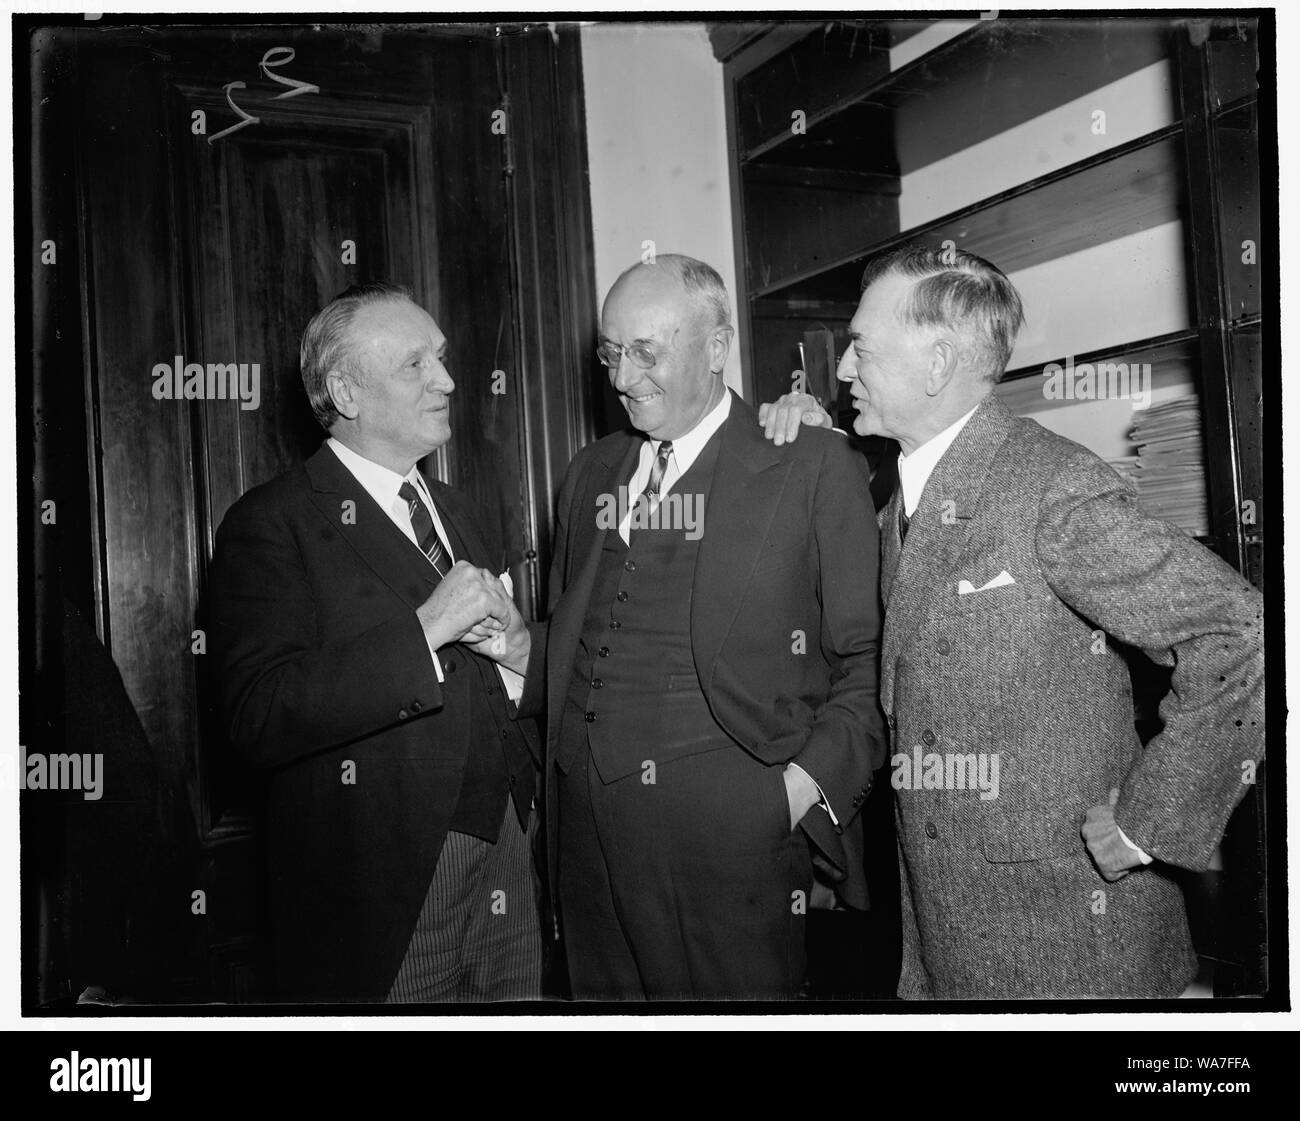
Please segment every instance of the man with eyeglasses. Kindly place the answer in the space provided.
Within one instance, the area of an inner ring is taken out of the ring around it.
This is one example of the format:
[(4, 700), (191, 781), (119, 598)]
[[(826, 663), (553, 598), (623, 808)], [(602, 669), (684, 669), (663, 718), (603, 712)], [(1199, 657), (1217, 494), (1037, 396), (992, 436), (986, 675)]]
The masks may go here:
[(533, 628), (521, 714), (548, 708), (547, 821), (552, 877), (573, 994), (580, 999), (778, 999), (796, 996), (805, 977), (804, 926), (815, 858), (850, 904), (866, 904), (853, 830), (885, 748), (877, 703), (878, 605), (860, 589), (875, 586), (879, 541), (861, 460), (831, 433), (812, 432), (786, 449), (768, 445), (752, 409), (725, 387), (722, 374), (733, 336), (727, 291), (714, 268), (685, 256), (664, 255), (625, 271), (604, 301), (599, 352), (632, 426), (580, 451), (566, 475), (559, 500), (549, 623)]

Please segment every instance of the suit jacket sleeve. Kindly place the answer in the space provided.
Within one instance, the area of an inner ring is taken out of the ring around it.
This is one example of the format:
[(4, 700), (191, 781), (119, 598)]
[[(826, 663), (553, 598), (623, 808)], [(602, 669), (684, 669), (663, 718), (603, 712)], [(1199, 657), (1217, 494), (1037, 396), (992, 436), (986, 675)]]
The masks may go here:
[(1114, 817), (1128, 838), (1155, 858), (1191, 869), (1205, 869), (1233, 810), (1247, 790), (1264, 745), (1263, 686), (1263, 597), (1222, 560), (1169, 524), (1144, 516), (1134, 494), (1106, 464), (1082, 453), (1056, 473), (1041, 502), (1035, 546), (1049, 584), (1065, 603), (1105, 632), (1144, 651), (1155, 663), (1173, 667), (1171, 691), (1160, 707), (1164, 727), (1134, 762), (1121, 786)]
[[(818, 546), (821, 611), (821, 648), (830, 667), (828, 697), (818, 711), (806, 745), (793, 760), (818, 783), (842, 830), (858, 811), (870, 787), (873, 772), (884, 763), (886, 743), (878, 700), (880, 618), (879, 595), (879, 537), (864, 459), (838, 438), (828, 443), (815, 488), (810, 528)], [(822, 814), (816, 807), (809, 814)]]
[(362, 737), (398, 723), (415, 701), (423, 712), (442, 707), (444, 700), (423, 632), (414, 611), (398, 611), (357, 635), (320, 641), (313, 592), (300, 548), (283, 509), (245, 502), (235, 505), (220, 528), (210, 575), (209, 619), (220, 684), (221, 706), (231, 743), (257, 766), (274, 766)]

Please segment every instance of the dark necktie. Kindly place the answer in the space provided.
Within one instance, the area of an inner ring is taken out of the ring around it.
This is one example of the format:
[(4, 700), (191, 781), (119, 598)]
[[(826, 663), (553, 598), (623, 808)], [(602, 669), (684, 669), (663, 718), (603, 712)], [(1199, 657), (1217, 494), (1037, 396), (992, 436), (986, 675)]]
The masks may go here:
[(418, 545), (438, 573), (439, 577), (444, 577), (449, 569), (448, 557), (435, 529), (431, 513), (417, 490), (410, 482), (406, 481), (400, 486), (399, 495), (407, 503), (412, 527), (414, 531)]
[(899, 528), (900, 544), (904, 543), (910, 524), (910, 517), (905, 513), (905, 509), (900, 497), (900, 502), (898, 514), (898, 524)]
[(642, 493), (642, 497), (647, 497), (654, 503), (660, 496), (660, 490), (673, 449), (671, 440), (665, 440), (660, 443), (658, 453), (652, 467), (649, 479), (645, 488)]

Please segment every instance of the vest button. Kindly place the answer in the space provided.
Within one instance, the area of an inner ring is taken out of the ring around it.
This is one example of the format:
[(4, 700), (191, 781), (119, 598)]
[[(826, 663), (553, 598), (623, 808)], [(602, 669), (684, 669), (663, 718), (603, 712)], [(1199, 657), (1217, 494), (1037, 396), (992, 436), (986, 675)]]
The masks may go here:
[(509, 738), (509, 730), (506, 728), (501, 728), (501, 737), (504, 741)]
[(629, 597), (627, 591), (619, 591), (616, 596), (616, 599), (620, 602), (626, 602)]
[(936, 839), (938, 835), (937, 827), (933, 821), (928, 821), (925, 826), (925, 832), (928, 838), (932, 839)]
[(595, 722), (596, 718), (596, 713), (591, 711), (587, 711), (584, 715), (585, 722), (591, 723)]
[(598, 657), (605, 658), (610, 656), (610, 649), (605, 646), (601, 646), (598, 651)]
[(604, 684), (603, 680), (599, 678), (594, 678), (591, 682), (591, 687), (594, 689), (599, 689), (603, 688)]
[(631, 572), (636, 572), (636, 566), (634, 562), (627, 560), (624, 566), (626, 571)]
[(927, 729), (923, 731), (921, 736), (922, 742), (927, 746), (932, 746), (936, 743), (936, 738), (934, 734), (931, 730)]
[(617, 620), (611, 620), (609, 625), (611, 630), (617, 630), (621, 628), (621, 623)]
[(403, 708), (404, 709), (400, 709), (397, 715), (399, 720), (404, 720), (408, 718), (409, 714), (407, 710)]
[(411, 711), (418, 713), (422, 710), (422, 704), (417, 700), (411, 703), (410, 707)]
[(945, 656), (951, 653), (951, 646), (947, 639), (941, 638), (936, 642), (936, 649), (939, 654)]

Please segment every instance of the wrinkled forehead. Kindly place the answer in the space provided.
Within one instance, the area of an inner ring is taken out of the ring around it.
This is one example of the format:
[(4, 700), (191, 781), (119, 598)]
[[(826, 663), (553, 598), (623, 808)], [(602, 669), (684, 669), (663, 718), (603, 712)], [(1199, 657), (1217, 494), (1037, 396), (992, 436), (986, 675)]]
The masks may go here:
[(654, 340), (666, 343), (680, 327), (690, 320), (695, 309), (692, 299), (676, 278), (653, 269), (642, 269), (626, 275), (617, 282), (606, 298), (601, 315), (601, 335), (611, 340), (624, 343), (639, 340)]
[(429, 313), (409, 300), (394, 299), (376, 302), (357, 309), (350, 323), (348, 335), (354, 354), (375, 353), (380, 354), (417, 349), (439, 350), (446, 342), (445, 335)]

